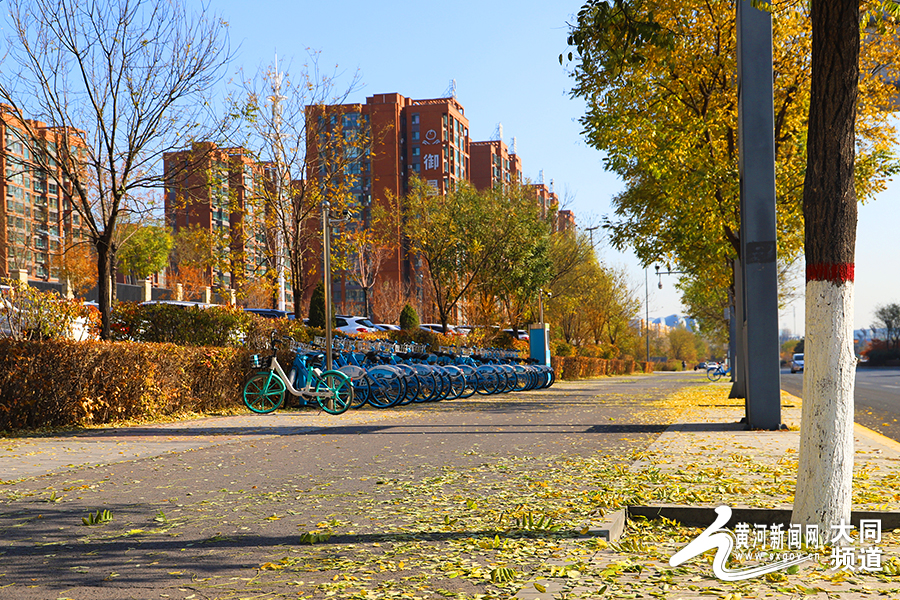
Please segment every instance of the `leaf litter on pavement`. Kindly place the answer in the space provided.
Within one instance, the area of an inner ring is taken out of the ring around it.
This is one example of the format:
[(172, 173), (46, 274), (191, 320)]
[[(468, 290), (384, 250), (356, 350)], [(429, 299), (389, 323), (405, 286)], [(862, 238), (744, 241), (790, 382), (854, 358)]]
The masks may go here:
[[(704, 448), (689, 461), (673, 464), (667, 455), (642, 452), (626, 457), (604, 454), (502, 457), (463, 467), (446, 465), (426, 475), (393, 470), (388, 463), (373, 463), (365, 476), (346, 468), (344, 485), (336, 486), (337, 467), (310, 482), (287, 481), (264, 489), (225, 488), (193, 497), (179, 496), (166, 506), (147, 506), (146, 523), (134, 514), (77, 536), (84, 545), (97, 545), (128, 537), (130, 544), (174, 539), (186, 564), (168, 573), (178, 586), (207, 598), (508, 598), (523, 589), (562, 598), (717, 598), (728, 600), (751, 598), (797, 598), (854, 591), (885, 597), (900, 597), (897, 533), (884, 532), (885, 572), (874, 574), (830, 570), (827, 561), (770, 577), (734, 584), (713, 580), (709, 553), (678, 568), (668, 567), (668, 559), (701, 531), (665, 521), (630, 521), (625, 536), (613, 545), (589, 534), (589, 526), (626, 505), (665, 504), (790, 507), (797, 464), (794, 452), (769, 462), (754, 459), (751, 447)], [(900, 499), (900, 473), (894, 464), (862, 465), (854, 478), (854, 509), (895, 510)], [(688, 386), (672, 397), (657, 400), (650, 420), (666, 424), (685, 411), (709, 406), (742, 407), (742, 401), (728, 400), (727, 385)], [(190, 556), (220, 562), (249, 562), (256, 565), (245, 577), (191, 575)], [(271, 528), (291, 532), (274, 545), (260, 542)], [(603, 395), (597, 402), (618, 402), (613, 395)], [(85, 495), (100, 490), (100, 485), (86, 486)], [(787, 396), (784, 401), (799, 405), (799, 399)], [(173, 569), (163, 559), (159, 568)]]

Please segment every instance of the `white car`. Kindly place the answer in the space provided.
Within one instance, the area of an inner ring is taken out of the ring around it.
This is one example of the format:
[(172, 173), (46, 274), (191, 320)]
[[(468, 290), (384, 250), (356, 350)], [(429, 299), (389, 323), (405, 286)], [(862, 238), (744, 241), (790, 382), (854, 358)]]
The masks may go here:
[(804, 353), (797, 353), (793, 354), (791, 364), (791, 373), (803, 372), (804, 368)]
[(376, 328), (382, 331), (400, 331), (400, 326), (393, 324), (388, 324), (380, 323), (375, 325)]
[(528, 333), (522, 329), (519, 329), (515, 335), (512, 328), (501, 330), (505, 333), (507, 333), (512, 336), (513, 334), (518, 340), (529, 341), (530, 337)]
[[(424, 330), (433, 332), (434, 333), (443, 334), (443, 328), (441, 324), (429, 323), (419, 324), (419, 328)], [(447, 335), (465, 335), (460, 332), (453, 325), (447, 324)]]
[(335, 315), (335, 322), (336, 325), (335, 330), (347, 334), (375, 333), (379, 331), (374, 324), (366, 317), (342, 315)]

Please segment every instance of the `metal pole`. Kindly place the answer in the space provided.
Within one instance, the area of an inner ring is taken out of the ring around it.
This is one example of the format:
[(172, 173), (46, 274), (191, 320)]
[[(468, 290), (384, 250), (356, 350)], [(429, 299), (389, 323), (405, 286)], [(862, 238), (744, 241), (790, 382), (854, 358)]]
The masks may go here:
[(781, 427), (780, 367), (779, 363), (776, 243), (776, 211), (772, 28), (771, 13), (752, 7), (752, 0), (738, 0), (737, 5), (737, 46), (739, 158), (741, 209), (741, 250), (743, 321), (736, 324), (744, 330), (743, 342), (748, 426), (752, 429), (776, 430)]
[(648, 274), (646, 267), (645, 269), (645, 309), (646, 313), (645, 324), (646, 357), (647, 362), (650, 363), (650, 351), (649, 328), (649, 297)]
[[(275, 72), (273, 84), (272, 109), (273, 115), (273, 123), (275, 131), (275, 161), (276, 205), (276, 215), (280, 214), (283, 188), (284, 174), (282, 170), (283, 158), (283, 149), (281, 133), (281, 115), (280, 102), (283, 97), (280, 91), (282, 80), (282, 75), (278, 70), (277, 53), (275, 59)], [(276, 250), (277, 254), (276, 261), (277, 283), (278, 290), (277, 297), (277, 309), (283, 312), (286, 308), (284, 255), (281, 223), (279, 223), (276, 232)]]
[(331, 272), (330, 249), (330, 223), (329, 204), (326, 200), (322, 205), (323, 246), (324, 262), (325, 318), (326, 342), (325, 354), (326, 356), (326, 370), (332, 370), (332, 334), (331, 293)]
[(543, 328), (544, 325), (544, 316), (542, 298), (543, 291), (541, 288), (539, 291), (539, 311), (540, 323)]

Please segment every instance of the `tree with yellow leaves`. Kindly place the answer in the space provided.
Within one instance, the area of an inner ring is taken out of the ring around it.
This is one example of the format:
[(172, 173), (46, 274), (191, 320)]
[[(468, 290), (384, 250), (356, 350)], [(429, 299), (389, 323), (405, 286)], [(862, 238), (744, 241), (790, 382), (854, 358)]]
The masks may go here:
[[(587, 100), (587, 111), (581, 120), (588, 143), (605, 153), (605, 166), (622, 177), (626, 189), (613, 200), (616, 214), (605, 220), (615, 248), (633, 247), (645, 265), (660, 259), (689, 274), (681, 285), (686, 304), (707, 325), (723, 326), (722, 311), (731, 282), (731, 264), (739, 253), (739, 201), (735, 11), (733, 3), (717, 0), (699, 4), (673, 0), (591, 0), (584, 5), (570, 31), (573, 94)], [(806, 130), (810, 97), (810, 23), (807, 3), (791, 0), (772, 3), (778, 254), (783, 268), (796, 260), (803, 252), (802, 190), (806, 167)], [(860, 107), (857, 117), (857, 196), (863, 200), (873, 197), (899, 167), (891, 149), (896, 133), (888, 122), (894, 88), (886, 79), (897, 50), (893, 25), (886, 24), (890, 32), (864, 31), (861, 56)]]

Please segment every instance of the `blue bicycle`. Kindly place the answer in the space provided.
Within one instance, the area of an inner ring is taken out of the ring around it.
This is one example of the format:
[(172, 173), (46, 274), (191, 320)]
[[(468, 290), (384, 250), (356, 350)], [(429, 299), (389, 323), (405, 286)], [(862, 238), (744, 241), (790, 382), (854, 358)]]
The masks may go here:
[(720, 364), (714, 367), (707, 369), (707, 376), (709, 380), (715, 382), (722, 378), (722, 377), (726, 375), (730, 375), (731, 370), (730, 366), (727, 368)]

